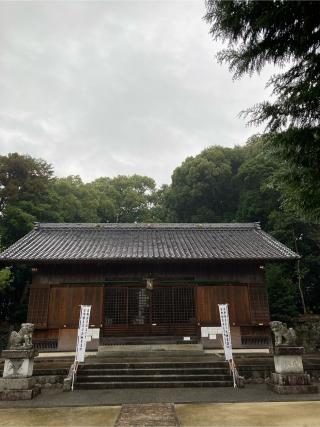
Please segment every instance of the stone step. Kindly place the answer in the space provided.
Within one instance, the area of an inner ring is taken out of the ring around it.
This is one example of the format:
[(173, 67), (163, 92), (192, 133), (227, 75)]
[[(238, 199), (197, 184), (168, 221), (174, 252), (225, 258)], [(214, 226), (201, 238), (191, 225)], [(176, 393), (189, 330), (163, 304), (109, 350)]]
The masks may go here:
[(103, 363), (141, 363), (145, 362), (152, 363), (161, 363), (165, 362), (169, 363), (182, 362), (193, 362), (197, 363), (202, 362), (208, 363), (219, 362), (223, 362), (224, 359), (213, 354), (181, 354), (177, 354), (177, 352), (173, 354), (169, 352), (160, 352), (156, 354), (151, 352), (147, 353), (143, 353), (131, 355), (125, 353), (117, 356), (97, 357), (94, 355), (89, 355), (86, 359), (86, 364)]
[(138, 368), (149, 369), (172, 368), (172, 369), (179, 368), (214, 368), (228, 368), (228, 363), (224, 362), (151, 362), (145, 361), (147, 362), (117, 363), (92, 363), (88, 364), (80, 365), (79, 370), (84, 371), (90, 369), (140, 369)]
[(195, 335), (189, 336), (190, 341), (185, 341), (183, 336), (161, 336), (143, 336), (121, 337), (103, 337), (103, 345), (127, 345), (150, 344), (191, 344), (195, 343), (195, 344), (199, 343), (199, 338)]
[(77, 383), (87, 383), (118, 382), (146, 382), (150, 381), (154, 382), (191, 381), (226, 381), (230, 380), (230, 375), (212, 375), (200, 374), (202, 375), (194, 374), (184, 375), (178, 374), (173, 374), (169, 375), (142, 375), (138, 376), (134, 375), (123, 375), (120, 377), (116, 375), (110, 375), (98, 376), (94, 375), (90, 376), (85, 376), (81, 377), (77, 376)]
[(232, 387), (234, 382), (230, 381), (198, 381), (174, 381), (170, 382), (166, 381), (162, 381), (154, 382), (156, 381), (135, 382), (137, 381), (124, 383), (122, 382), (110, 382), (108, 383), (104, 382), (80, 383), (76, 382), (74, 388), (79, 390), (82, 389), (115, 389), (138, 388), (177, 388), (190, 387), (188, 388), (197, 387)]
[(129, 371), (132, 375), (150, 375), (163, 374), (161, 375), (170, 374), (188, 374), (193, 373), (196, 375), (201, 374), (214, 375), (218, 375), (229, 374), (229, 369), (223, 368), (201, 368), (196, 367), (186, 368), (182, 368), (140, 368), (132, 369), (128, 368), (118, 369), (92, 369), (78, 370), (78, 377), (90, 375), (90, 376), (95, 375), (101, 376), (108, 375), (119, 375), (117, 376), (127, 375)]
[(141, 358), (137, 361), (104, 362), (102, 363), (97, 360), (79, 366), (75, 384), (76, 389), (130, 388), (181, 387), (228, 387), (233, 385), (232, 378), (230, 374), (228, 363), (224, 361), (216, 361), (209, 358), (204, 359), (195, 357), (172, 360), (153, 360), (149, 361)]
[(165, 354), (166, 356), (171, 355), (200, 355), (204, 354), (203, 348), (203, 344), (187, 344), (157, 343), (159, 344), (152, 343), (147, 344), (134, 344), (112, 345), (107, 345), (99, 346), (97, 351), (96, 357), (108, 357), (127, 355), (133, 356), (134, 355), (141, 355), (145, 354), (158, 355)]

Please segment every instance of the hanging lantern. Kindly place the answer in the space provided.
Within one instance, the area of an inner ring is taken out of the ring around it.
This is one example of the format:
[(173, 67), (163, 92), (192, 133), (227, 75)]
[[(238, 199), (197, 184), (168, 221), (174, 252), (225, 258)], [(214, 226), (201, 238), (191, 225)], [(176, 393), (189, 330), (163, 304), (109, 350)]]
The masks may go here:
[(148, 290), (152, 290), (153, 288), (153, 279), (151, 278), (147, 278), (146, 281), (146, 287)]

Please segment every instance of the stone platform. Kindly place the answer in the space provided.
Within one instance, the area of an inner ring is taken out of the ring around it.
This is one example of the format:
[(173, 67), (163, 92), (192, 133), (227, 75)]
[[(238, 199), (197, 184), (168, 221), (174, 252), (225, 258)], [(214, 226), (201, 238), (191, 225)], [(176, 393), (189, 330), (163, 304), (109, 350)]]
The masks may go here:
[(276, 346), (274, 349), (274, 355), (275, 373), (272, 373), (270, 381), (267, 382), (268, 387), (275, 392), (281, 394), (300, 394), (307, 393), (305, 394), (318, 393), (318, 387), (311, 384), (311, 379), (309, 374), (304, 373), (302, 358), (304, 351), (304, 347), (290, 346)]
[(32, 376), (33, 372), (34, 358), (38, 355), (38, 351), (34, 349), (12, 349), (8, 350), (3, 350), (2, 355), (5, 359), (3, 374), (3, 376), (0, 380), (0, 400), (31, 400), (41, 392), (41, 388), (35, 386), (37, 380)]
[(318, 388), (316, 385), (312, 385), (311, 382), (310, 375), (305, 373), (291, 374), (286, 374), (272, 373), (271, 381), (268, 383), (268, 387), (272, 390), (280, 394), (295, 394), (306, 393), (306, 394), (318, 392)]

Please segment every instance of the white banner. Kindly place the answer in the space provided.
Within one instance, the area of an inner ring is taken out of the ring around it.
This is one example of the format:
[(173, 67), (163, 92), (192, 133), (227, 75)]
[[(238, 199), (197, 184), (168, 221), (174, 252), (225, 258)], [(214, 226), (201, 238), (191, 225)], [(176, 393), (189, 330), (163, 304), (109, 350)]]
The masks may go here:
[(77, 340), (75, 360), (75, 362), (84, 362), (85, 350), (86, 350), (87, 336), (91, 309), (91, 305), (81, 305), (81, 306), (78, 331)]
[(225, 355), (225, 359), (228, 361), (233, 360), (232, 349), (231, 335), (230, 330), (229, 317), (228, 308), (228, 304), (218, 304), (219, 309), (220, 317), (222, 332), (224, 349)]

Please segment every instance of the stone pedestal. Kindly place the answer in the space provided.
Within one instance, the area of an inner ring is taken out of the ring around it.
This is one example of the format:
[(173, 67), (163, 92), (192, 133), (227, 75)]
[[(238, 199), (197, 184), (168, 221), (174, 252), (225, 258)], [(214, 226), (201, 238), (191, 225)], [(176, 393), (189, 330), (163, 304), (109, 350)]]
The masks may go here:
[(35, 387), (35, 378), (32, 377), (34, 360), (34, 357), (38, 355), (38, 351), (34, 349), (27, 350), (21, 349), (23, 350), (3, 350), (2, 355), (5, 359), (3, 378), (0, 379), (0, 400), (26, 400), (31, 399), (41, 392), (41, 388)]
[(268, 387), (277, 393), (282, 394), (318, 393), (318, 389), (317, 386), (311, 384), (310, 375), (304, 373), (302, 358), (304, 351), (304, 347), (286, 346), (276, 346), (274, 349), (274, 355), (275, 373), (272, 373), (271, 379), (268, 383)]

